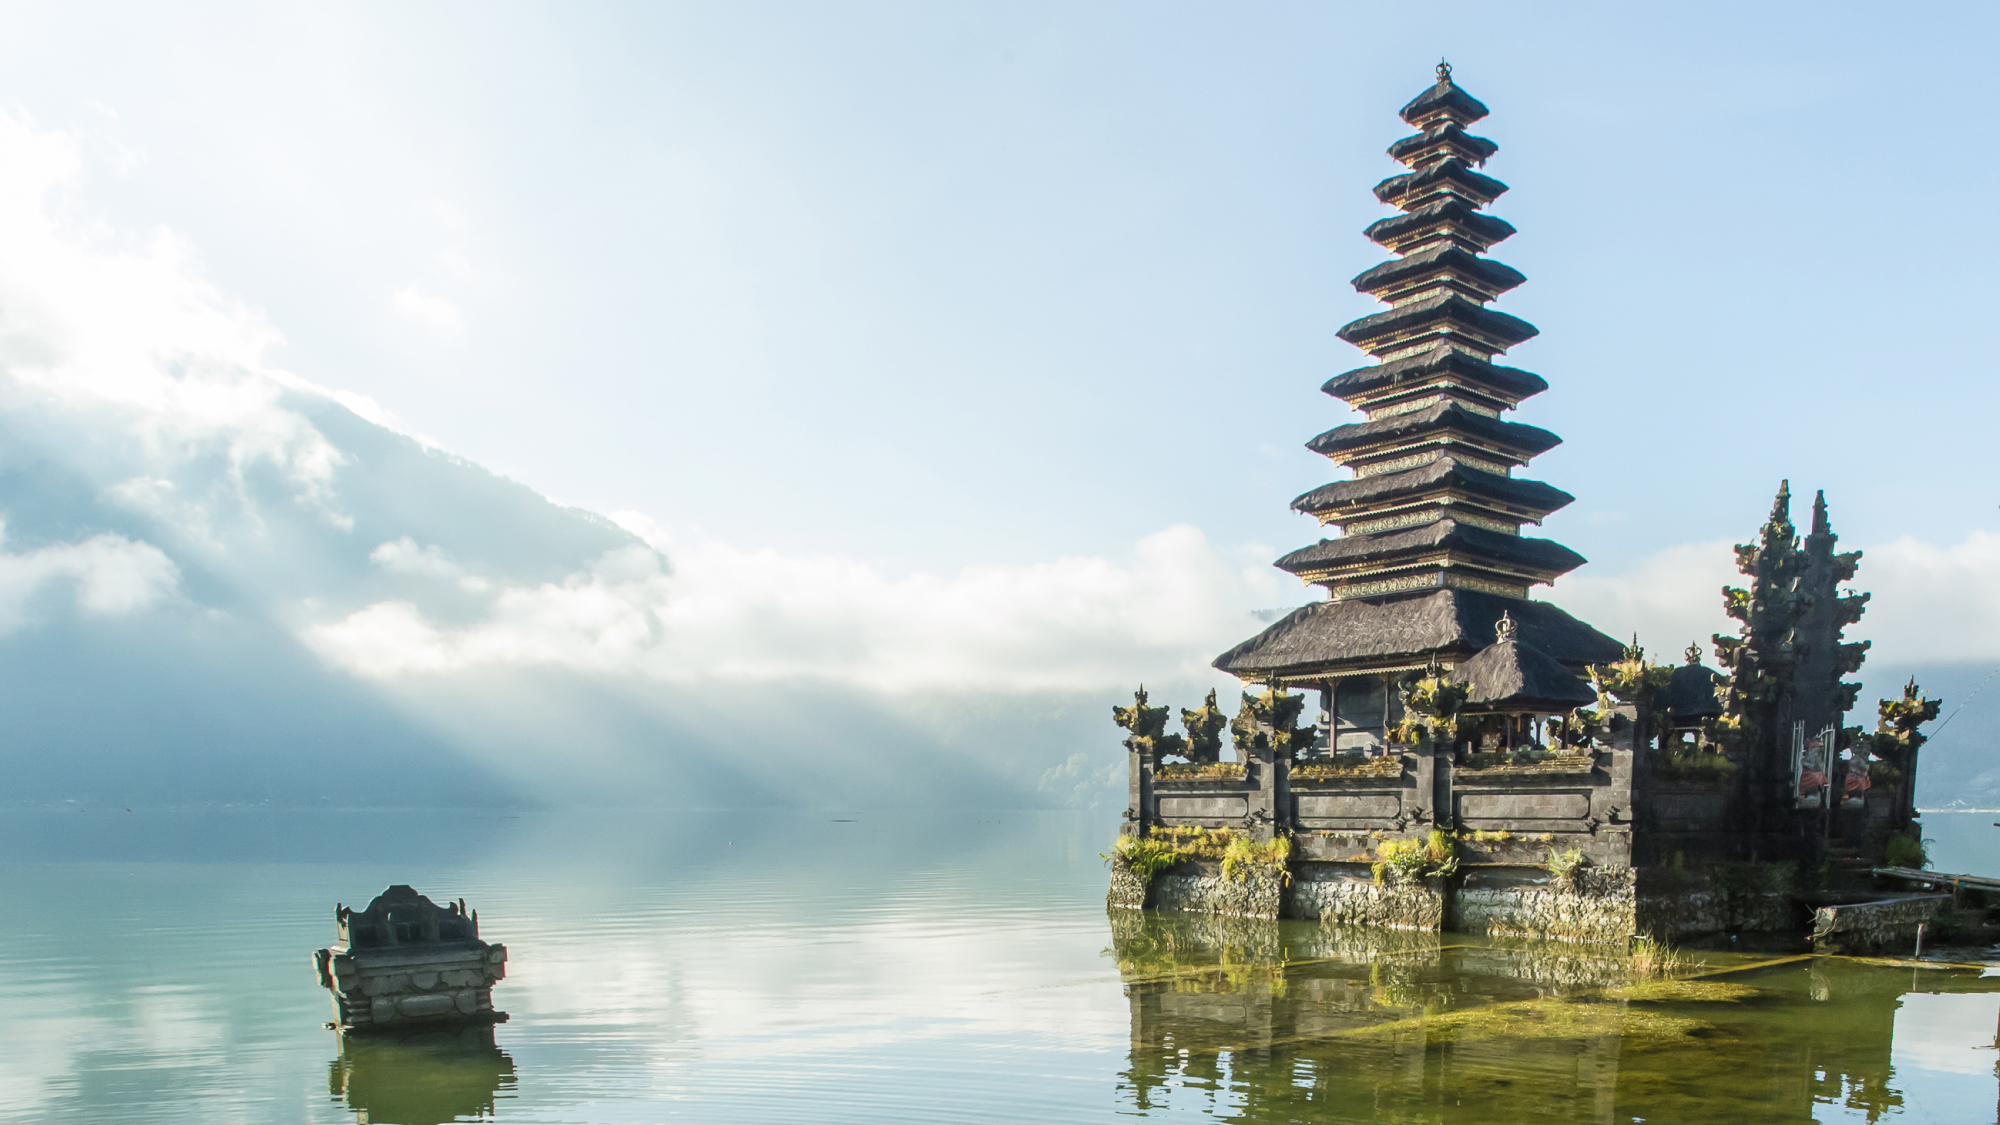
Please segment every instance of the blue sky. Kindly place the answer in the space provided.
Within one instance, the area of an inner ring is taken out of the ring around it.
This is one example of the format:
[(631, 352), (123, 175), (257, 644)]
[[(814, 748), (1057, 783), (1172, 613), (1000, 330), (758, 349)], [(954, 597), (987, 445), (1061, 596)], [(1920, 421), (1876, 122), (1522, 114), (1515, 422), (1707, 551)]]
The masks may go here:
[[(612, 515), (727, 610), (712, 621), (782, 621), (748, 663), (810, 672), (815, 638), (894, 634), (874, 664), (834, 645), (821, 671), (869, 689), (937, 677), (1039, 690), (1169, 674), (1197, 683), (1206, 658), (1250, 629), (1230, 612), (1305, 600), (1263, 563), (1319, 534), (1288, 500), (1337, 474), (1302, 443), (1348, 416), (1317, 385), (1364, 359), (1332, 333), (1373, 306), (1345, 283), (1383, 255), (1358, 232), (1384, 213), (1367, 189), (1395, 168), (1382, 153), (1440, 54), (1495, 112), (1481, 129), (1502, 146), (1487, 170), (1514, 186), (1493, 208), (1522, 231), (1495, 253), (1530, 279), (1500, 304), (1544, 331), (1509, 357), (1553, 384), (1517, 416), (1565, 437), (1531, 472), (1579, 496), (1545, 531), (1594, 560), (1550, 595), (1606, 629), (1670, 652), (1717, 628), (1727, 542), (1749, 537), (1781, 477), (1828, 492), (1846, 545), (1864, 547), (1879, 667), (2000, 660), (2000, 536), (1988, 435), (1998, 396), (1983, 338), (1995, 301), (1993, 163), (1978, 50), (1996, 31), (1990, 7), (1477, 5), (1181, 4), (17, 5), (0, 10), (0, 101), (19, 126), (5, 161), (55, 146), (75, 161), (11, 203), (53, 232), (47, 261), (15, 253), (23, 294), (77, 262), (146, 261), (149, 293), (205, 285), (200, 301), (74, 304), (141, 368), (206, 354), (345, 397), (371, 417), (567, 504)], [(270, 618), (338, 668), (383, 678), (410, 674), (406, 654), (529, 653), (596, 675), (679, 675), (689, 655), (618, 662), (571, 616), (553, 633), (481, 633), (530, 577), (441, 547), (418, 521), (337, 551), (356, 574), (489, 586), (491, 605), (414, 601), (409, 615), (299, 586), (268, 593)], [(117, 588), (208, 606), (171, 534), (115, 525), (180, 568), (91, 539), (130, 582), (79, 586), (81, 603)], [(283, 448), (305, 498), (313, 443), (283, 409), (231, 416), (236, 448)], [(571, 588), (650, 602), (653, 579), (576, 556)], [(144, 480), (183, 480), (159, 465), (135, 475), (98, 464), (82, 473), (129, 510)], [(1170, 637), (1132, 624), (1177, 604), (1200, 623)], [(80, 515), (42, 538), (67, 550), (101, 529)], [(67, 554), (32, 574), (111, 574)]]
[(1440, 53), (1493, 109), (1494, 172), (1516, 188), (1494, 208), (1523, 231), (1498, 253), (1531, 277), (1504, 305), (1545, 330), (1514, 356), (1555, 386), (1521, 415), (1568, 439), (1535, 468), (1581, 498), (1550, 530), (1600, 563), (1616, 565), (1669, 543), (1743, 535), (1782, 475), (1832, 491), (1841, 529), (1866, 540), (1994, 527), (1997, 501), (1974, 468), (1994, 396), (1976, 329), (1995, 292), (1981, 254), (1995, 221), (1980, 204), (1995, 158), (1979, 124), (1986, 77), (1968, 49), (1994, 31), (1990, 8), (1938, 5), (1894, 18), (1871, 6), (1116, 5), (416, 5), (119, 7), (19, 4), (0, 21), (0, 94), (42, 123), (87, 137), (90, 201), (125, 229), (180, 231), (221, 289), (262, 309), (287, 341), (272, 358), (313, 380), (372, 395), (416, 432), (563, 500), (602, 510), (638, 509), (740, 544), (803, 547), (930, 568), (1116, 550), (1166, 524), (1193, 521), (1218, 540), (1288, 546), (1312, 535), (1284, 504), (1329, 473), (1300, 443), (1340, 417), (1317, 384), (1358, 359), (1331, 331), (1370, 306), (1344, 283), (1381, 256), (1358, 232), (1382, 211), (1366, 190), (1393, 167), (1381, 153)]

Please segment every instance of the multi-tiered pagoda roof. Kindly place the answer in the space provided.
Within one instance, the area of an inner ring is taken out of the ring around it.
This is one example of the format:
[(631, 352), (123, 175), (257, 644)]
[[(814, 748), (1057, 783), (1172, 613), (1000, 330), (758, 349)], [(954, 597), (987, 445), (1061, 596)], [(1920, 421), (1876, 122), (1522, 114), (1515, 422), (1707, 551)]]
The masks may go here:
[(1362, 413), (1364, 420), (1325, 431), (1307, 445), (1353, 475), (1300, 496), (1292, 505), (1341, 533), (1278, 559), (1277, 566), (1325, 589), (1328, 600), (1299, 609), (1217, 659), (1216, 666), (1246, 679), (1302, 685), (1347, 675), (1461, 661), (1495, 641), (1495, 623), (1507, 613), (1523, 642), (1572, 667), (1619, 658), (1620, 644), (1549, 604), (1529, 600), (1529, 592), (1586, 561), (1559, 543), (1521, 533), (1574, 499), (1562, 490), (1513, 474), (1561, 440), (1551, 432), (1502, 417), (1548, 385), (1535, 374), (1494, 363), (1495, 357), (1538, 334), (1534, 326), (1488, 305), (1526, 279), (1517, 271), (1483, 255), (1515, 228), (1482, 210), (1508, 187), (1477, 170), (1498, 146), (1465, 130), (1489, 111), (1452, 81), (1449, 66), (1439, 65), (1437, 83), (1402, 109), (1401, 118), (1419, 131), (1388, 149), (1408, 170), (1375, 186), (1376, 197), (1401, 211), (1368, 227), (1365, 235), (1397, 256), (1355, 277), (1354, 286), (1390, 307), (1344, 326), (1338, 335), (1377, 361), (1334, 377), (1322, 389)]

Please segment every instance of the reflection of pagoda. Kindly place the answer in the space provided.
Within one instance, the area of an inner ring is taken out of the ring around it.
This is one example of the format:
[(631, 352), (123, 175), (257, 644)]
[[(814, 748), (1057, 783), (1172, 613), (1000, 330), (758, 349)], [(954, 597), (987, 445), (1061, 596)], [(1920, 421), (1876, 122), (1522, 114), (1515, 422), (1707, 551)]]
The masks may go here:
[(1481, 255), (1515, 229), (1480, 209), (1508, 189), (1472, 168), (1496, 151), (1495, 143), (1464, 131), (1489, 111), (1452, 82), (1449, 66), (1439, 65), (1437, 84), (1404, 107), (1400, 116), (1421, 131), (1394, 144), (1389, 153), (1410, 169), (1377, 185), (1375, 195), (1404, 212), (1368, 227), (1367, 236), (1399, 256), (1356, 277), (1355, 286), (1392, 306), (1341, 328), (1339, 335), (1379, 361), (1335, 377), (1323, 388), (1366, 416), (1317, 436), (1308, 447), (1353, 471), (1353, 477), (1309, 492), (1292, 504), (1342, 533), (1279, 559), (1277, 566), (1327, 590), (1327, 600), (1303, 607), (1216, 659), (1216, 667), (1248, 680), (1322, 689), (1325, 706), (1352, 715), (1366, 712), (1377, 726), (1392, 703), (1386, 676), (1430, 663), (1457, 664), (1495, 642), (1495, 624), (1505, 614), (1517, 625), (1519, 640), (1572, 668), (1619, 658), (1621, 645), (1550, 604), (1529, 599), (1529, 590), (1579, 566), (1585, 560), (1560, 544), (1520, 533), (1573, 499), (1560, 489), (1511, 475), (1561, 439), (1547, 431), (1501, 418), (1547, 385), (1539, 376), (1491, 362), (1495, 356), (1538, 333), (1531, 324), (1486, 306), (1525, 279), (1519, 272)]

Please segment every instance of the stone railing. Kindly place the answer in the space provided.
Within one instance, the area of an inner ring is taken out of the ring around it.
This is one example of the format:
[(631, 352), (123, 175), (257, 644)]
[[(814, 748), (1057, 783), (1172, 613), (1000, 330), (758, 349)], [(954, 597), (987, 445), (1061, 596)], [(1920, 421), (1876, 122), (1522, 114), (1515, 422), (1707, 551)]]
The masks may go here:
[[(1142, 835), (1155, 825), (1237, 829), (1261, 841), (1282, 830), (1294, 834), (1296, 858), (1355, 862), (1383, 839), (1418, 836), (1437, 826), (1473, 833), (1533, 838), (1536, 851), (1578, 849), (1598, 866), (1627, 866), (1631, 861), (1630, 831), (1633, 817), (1632, 752), (1627, 748), (1596, 749), (1528, 762), (1493, 762), (1472, 756), (1472, 767), (1455, 765), (1450, 752), (1427, 743), (1391, 747), (1387, 754), (1358, 761), (1295, 764), (1265, 751), (1240, 765), (1238, 776), (1187, 776), (1220, 770), (1162, 769), (1133, 751), (1125, 832)], [(1486, 862), (1521, 862), (1495, 855)]]

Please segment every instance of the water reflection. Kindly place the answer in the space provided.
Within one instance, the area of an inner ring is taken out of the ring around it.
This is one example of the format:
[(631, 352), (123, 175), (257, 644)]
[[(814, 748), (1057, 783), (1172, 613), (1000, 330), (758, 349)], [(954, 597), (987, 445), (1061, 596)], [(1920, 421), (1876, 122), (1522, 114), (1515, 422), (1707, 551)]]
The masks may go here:
[(493, 1119), (497, 1100), (511, 1095), (515, 1085), (514, 1061), (496, 1044), (494, 1028), (490, 1025), (463, 1029), (374, 1036), (340, 1036), (339, 1056), (328, 1064), (328, 1092), (354, 1113), (357, 1121), (369, 1125), (441, 1125), (445, 1122)]
[(1681, 981), (1648, 981), (1612, 952), (1574, 945), (1331, 929), (1303, 924), (1112, 911), (1113, 945), (1130, 1010), (1131, 1045), (1123, 1092), (1136, 1113), (1204, 1112), (1225, 1120), (1677, 1122), (1877, 1120), (1919, 1099), (1938, 1120), (1995, 1121), (1994, 1050), (2000, 983), (1977, 966), (1926, 966), (1777, 954), (1695, 954), (1708, 962)]

